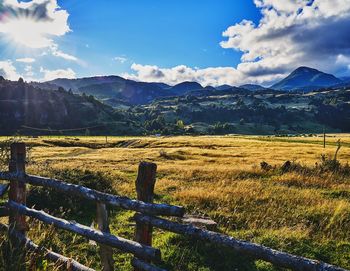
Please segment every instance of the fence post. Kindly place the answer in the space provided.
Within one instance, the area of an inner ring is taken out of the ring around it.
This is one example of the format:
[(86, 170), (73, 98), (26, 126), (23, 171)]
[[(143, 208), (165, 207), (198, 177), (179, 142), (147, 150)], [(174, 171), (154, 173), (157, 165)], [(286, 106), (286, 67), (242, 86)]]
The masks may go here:
[[(144, 202), (153, 203), (155, 182), (156, 182), (156, 175), (157, 165), (153, 163), (141, 162), (139, 166), (137, 180), (136, 178), (136, 183), (137, 199)], [(152, 225), (147, 225), (143, 223), (136, 222), (135, 241), (150, 246), (152, 245)], [(134, 271), (139, 271), (136, 267)], [(141, 259), (144, 260), (146, 259)]]
[[(114, 269), (113, 250), (112, 248), (108, 246), (103, 244), (99, 244), (99, 251), (101, 262), (102, 267), (102, 271), (113, 271)], [(109, 223), (108, 218), (108, 213), (106, 205), (100, 202), (97, 202), (96, 216), (96, 220), (98, 227), (99, 230), (103, 232), (110, 233)]]
[[(24, 215), (21, 215), (12, 211), (9, 215), (9, 236), (13, 246), (14, 246), (14, 256), (19, 264), (20, 266), (20, 270), (25, 270), (25, 248), (23, 244), (11, 233), (13, 230), (19, 232), (24, 235), (27, 229), (26, 218)], [(12, 143), (10, 149), (11, 147), (11, 153), (9, 167), (10, 172), (19, 174), (24, 175), (25, 173), (26, 151), (26, 147), (24, 143)], [(19, 203), (26, 206), (26, 187), (25, 183), (20, 180), (10, 180), (9, 200)]]

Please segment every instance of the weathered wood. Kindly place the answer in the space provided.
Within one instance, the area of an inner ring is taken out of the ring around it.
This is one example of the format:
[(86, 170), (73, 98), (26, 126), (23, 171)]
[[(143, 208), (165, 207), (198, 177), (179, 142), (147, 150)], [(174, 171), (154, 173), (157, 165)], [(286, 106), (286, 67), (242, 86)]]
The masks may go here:
[[(24, 143), (12, 143), (11, 146), (11, 158), (9, 166), (9, 172), (15, 173), (18, 175), (24, 175), (25, 173), (26, 148)], [(26, 204), (26, 186), (24, 182), (17, 180), (10, 180), (9, 200), (10, 200), (18, 203), (24, 205)], [(10, 229), (14, 229), (19, 232), (24, 233), (27, 228), (25, 216), (15, 213), (11, 213), (9, 217), (9, 221)]]
[(17, 173), (15, 172), (11, 172), (7, 171), (5, 172), (0, 172), (0, 180), (6, 180), (10, 181), (13, 180), (17, 180), (19, 177)]
[(184, 218), (180, 221), (185, 224), (190, 224), (200, 228), (203, 228), (208, 230), (215, 231), (217, 228), (217, 223), (209, 218), (194, 216), (184, 216)]
[(191, 225), (184, 225), (163, 219), (140, 214), (135, 214), (135, 220), (141, 223), (149, 224), (161, 229), (176, 233), (181, 234), (218, 244), (227, 246), (238, 252), (252, 257), (256, 259), (264, 260), (280, 267), (287, 268), (298, 271), (346, 271), (345, 269), (321, 262), (289, 254), (289, 253), (282, 252), (271, 249), (264, 246), (235, 239), (226, 235), (201, 229)]
[(133, 258), (131, 262), (132, 266), (138, 270), (147, 271), (167, 271), (164, 269), (162, 269), (136, 258)]
[[(100, 244), (99, 254), (100, 254), (101, 263), (102, 267), (102, 271), (113, 271), (114, 269), (113, 249), (110, 247), (103, 244)], [(101, 232), (110, 233), (109, 223), (108, 218), (108, 213), (106, 205), (102, 203), (98, 202), (97, 204), (96, 215), (96, 220), (98, 227), (98, 228)]]
[[(24, 181), (32, 185), (47, 187), (51, 188), (56, 190), (73, 196), (78, 196), (90, 200), (101, 202), (113, 206), (120, 207), (126, 209), (151, 215), (168, 216), (174, 216), (181, 217), (184, 215), (185, 209), (179, 206), (174, 206), (166, 204), (156, 204), (146, 203), (139, 200), (133, 200), (127, 197), (120, 196), (104, 193), (78, 185), (71, 184), (61, 181), (53, 179), (40, 177), (38, 176), (27, 175), (24, 177)], [(11, 178), (11, 175), (7, 176)], [(7, 175), (2, 175), (5, 177)]]
[[(39, 246), (37, 245), (31, 240), (27, 238), (22, 234), (18, 232), (14, 231), (13, 233), (15, 237), (19, 239), (20, 242), (24, 243), (27, 250), (36, 253), (42, 253), (46, 259), (47, 259), (61, 266), (64, 265), (67, 267), (67, 270), (78, 271), (96, 271), (83, 265), (72, 259), (51, 251), (44, 247)], [(4, 231), (8, 231), (8, 226), (5, 225), (0, 223), (0, 230)]]
[(160, 250), (144, 245), (138, 243), (134, 241), (129, 240), (106, 233), (99, 231), (78, 223), (54, 217), (42, 211), (35, 210), (19, 204), (10, 200), (7, 204), (8, 208), (23, 215), (29, 216), (37, 219), (43, 222), (71, 232), (73, 232), (96, 242), (120, 249), (125, 252), (134, 254), (135, 256), (147, 259), (158, 261), (160, 260)]
[(4, 184), (6, 185), (0, 185), (0, 197), (3, 197), (8, 190), (9, 188), (9, 184)]
[[(28, 230), (28, 227), (26, 223), (26, 218), (24, 215), (17, 212), (9, 212), (9, 237), (11, 244), (13, 247), (13, 253), (14, 257), (18, 259), (19, 267), (20, 270), (26, 270), (25, 263), (26, 254), (25, 253), (25, 248), (22, 243), (18, 241), (18, 240), (13, 234), (15, 231), (25, 235), (26, 230)], [(26, 149), (25, 143), (13, 143), (10, 147), (10, 155), (9, 171), (18, 175), (25, 175)], [(26, 205), (26, 184), (19, 180), (10, 180), (10, 187), (8, 195), (10, 201), (14, 202), (18, 204)]]
[[(144, 202), (149, 203), (153, 203), (155, 182), (156, 182), (156, 175), (157, 165), (153, 163), (141, 162), (138, 169), (138, 175), (136, 181), (137, 199)], [(135, 235), (135, 241), (150, 246), (152, 245), (152, 226), (147, 224), (141, 223), (136, 222)], [(142, 269), (134, 268), (135, 271), (139, 271)], [(142, 258), (142, 260), (148, 261), (146, 260)]]

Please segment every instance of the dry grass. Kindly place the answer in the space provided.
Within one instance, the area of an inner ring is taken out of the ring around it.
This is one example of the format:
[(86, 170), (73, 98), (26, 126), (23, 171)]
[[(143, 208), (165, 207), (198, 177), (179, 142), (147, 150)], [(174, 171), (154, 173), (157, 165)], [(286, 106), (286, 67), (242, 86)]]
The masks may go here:
[[(350, 248), (350, 177), (330, 173), (309, 175), (293, 172), (282, 174), (276, 171), (267, 172), (260, 169), (260, 162), (265, 161), (272, 165), (280, 165), (287, 160), (296, 161), (311, 168), (320, 160), (321, 154), (333, 156), (337, 140), (341, 137), (343, 145), (337, 158), (344, 164), (350, 160), (350, 134), (339, 134), (326, 138), (329, 144), (325, 150), (322, 145), (322, 137), (278, 138), (246, 136), (206, 137), (171, 137), (159, 138), (143, 137), (135, 138), (109, 137), (106, 145), (104, 137), (82, 137), (77, 140), (59, 137), (32, 139), (25, 139), (32, 147), (31, 158), (34, 162), (28, 168), (28, 172), (39, 173), (43, 168), (62, 169), (72, 169), (76, 168), (102, 172), (113, 178), (116, 191), (135, 197), (134, 183), (139, 162), (143, 160), (155, 162), (158, 166), (158, 176), (156, 191), (158, 201), (180, 204), (186, 206), (190, 212), (206, 214), (218, 221), (221, 230), (241, 238), (258, 242), (296, 253), (324, 260), (350, 268), (350, 258), (346, 255)], [(64, 147), (60, 146), (61, 141), (69, 144)], [(346, 245), (345, 249), (338, 249), (339, 245)], [(316, 250), (323, 246), (325, 250)]]

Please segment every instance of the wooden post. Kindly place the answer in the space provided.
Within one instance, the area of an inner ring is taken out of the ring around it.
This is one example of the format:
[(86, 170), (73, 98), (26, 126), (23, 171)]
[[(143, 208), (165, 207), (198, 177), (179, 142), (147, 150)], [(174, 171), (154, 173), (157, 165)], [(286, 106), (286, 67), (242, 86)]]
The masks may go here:
[[(137, 180), (136, 178), (136, 183), (137, 199), (149, 203), (153, 203), (154, 195), (154, 190), (156, 179), (156, 175), (157, 165), (153, 163), (141, 162), (139, 166)], [(152, 245), (152, 226), (147, 224), (143, 223), (136, 222), (135, 241), (150, 246)], [(135, 271), (140, 271), (140, 269), (134, 268)]]
[(323, 147), (326, 148), (326, 137), (325, 126), (323, 129)]
[[(102, 271), (113, 271), (114, 269), (113, 250), (112, 248), (108, 246), (103, 244), (99, 244), (100, 248), (99, 250), (102, 268)], [(99, 230), (106, 233), (110, 233), (109, 223), (108, 218), (108, 212), (105, 204), (101, 203), (102, 202), (97, 202), (96, 219), (97, 224)]]
[[(18, 240), (12, 233), (12, 231), (16, 231), (24, 235), (27, 229), (26, 218), (25, 216), (13, 211), (9, 213), (9, 236), (13, 246), (14, 246), (14, 257), (16, 257), (19, 264), (19, 270), (25, 270), (25, 248), (23, 243)], [(24, 143), (12, 143), (11, 146), (11, 157), (9, 165), (9, 172), (24, 175), (25, 173), (26, 147)], [(13, 201), (26, 206), (26, 186), (23, 181), (15, 180), (10, 180), (9, 201)]]

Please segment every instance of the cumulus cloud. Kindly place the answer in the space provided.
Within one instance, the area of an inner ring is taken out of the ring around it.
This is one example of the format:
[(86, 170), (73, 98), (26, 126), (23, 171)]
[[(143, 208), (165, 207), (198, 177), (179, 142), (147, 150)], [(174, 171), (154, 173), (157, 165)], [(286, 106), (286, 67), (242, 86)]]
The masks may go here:
[(324, 71), (341, 75), (350, 71), (350, 37), (349, 33), (350, 19), (350, 0), (254, 0), (255, 5), (261, 11), (262, 17), (258, 24), (248, 20), (244, 20), (227, 28), (223, 33), (225, 40), (220, 43), (222, 48), (242, 52), (241, 62), (235, 68), (227, 67), (210, 68), (202, 69), (190, 68), (182, 65), (166, 69), (155, 66), (135, 64), (132, 65), (133, 74), (125, 74), (129, 78), (138, 80), (162, 82), (172, 84), (186, 80), (195, 81), (205, 85), (218, 85), (222, 84), (239, 85), (243, 83), (254, 83), (269, 85), (282, 78), (294, 69), (300, 66), (310, 66)]
[(34, 63), (36, 60), (33, 58), (19, 58), (15, 60), (18, 62), (25, 63)]
[(7, 61), (0, 61), (0, 75), (9, 80), (19, 80), (17, 79), (21, 76), (17, 73), (16, 69), (13, 64), (10, 60), (5, 60)]
[(76, 73), (70, 68), (64, 69), (50, 70), (44, 69), (42, 66), (40, 69), (40, 72), (44, 74), (42, 81), (48, 81), (53, 80), (59, 78), (63, 78), (72, 79), (76, 78)]
[(209, 85), (213, 85), (234, 84), (238, 82), (243, 82), (243, 78), (239, 77), (242, 75), (234, 68), (230, 67), (221, 67), (201, 69), (188, 67), (184, 65), (180, 65), (172, 68), (161, 68), (157, 66), (146, 65), (136, 64), (134, 63), (131, 67), (134, 72), (133, 74), (122, 74), (122, 76), (129, 79), (147, 82), (161, 82), (173, 85), (186, 81), (195, 81), (205, 86)]
[[(68, 22), (69, 15), (67, 11), (60, 8), (57, 3), (57, 0), (33, 0), (25, 2), (16, 0), (3, 0), (0, 9), (0, 36), (2, 35), (10, 42), (11, 46), (18, 45), (24, 46), (35, 49), (43, 48), (47, 48), (47, 52), (54, 56), (62, 58), (71, 61), (79, 61), (78, 58), (72, 55), (61, 51), (53, 39), (60, 37), (71, 31)], [(19, 62), (29, 61), (28, 57)]]
[[(246, 20), (229, 27), (222, 35), (228, 39), (220, 43), (223, 48), (229, 48), (243, 52), (241, 59), (242, 63), (238, 65), (237, 69), (247, 76), (265, 76), (270, 75), (270, 79), (275, 79), (299, 66), (311, 66), (326, 71), (336, 73), (347, 70), (350, 62), (346, 61), (350, 55), (350, 38), (349, 34), (350, 16), (350, 0), (254, 0), (256, 6), (261, 9), (262, 17), (258, 25)], [(344, 61), (337, 61), (340, 57)]]
[(58, 5), (56, 0), (34, 0), (25, 2), (14, 0), (3, 0), (0, 11), (0, 32), (16, 42), (31, 48), (42, 48), (49, 47), (54, 43), (52, 38), (62, 36), (71, 31), (68, 22), (69, 15), (67, 11), (61, 9)]

